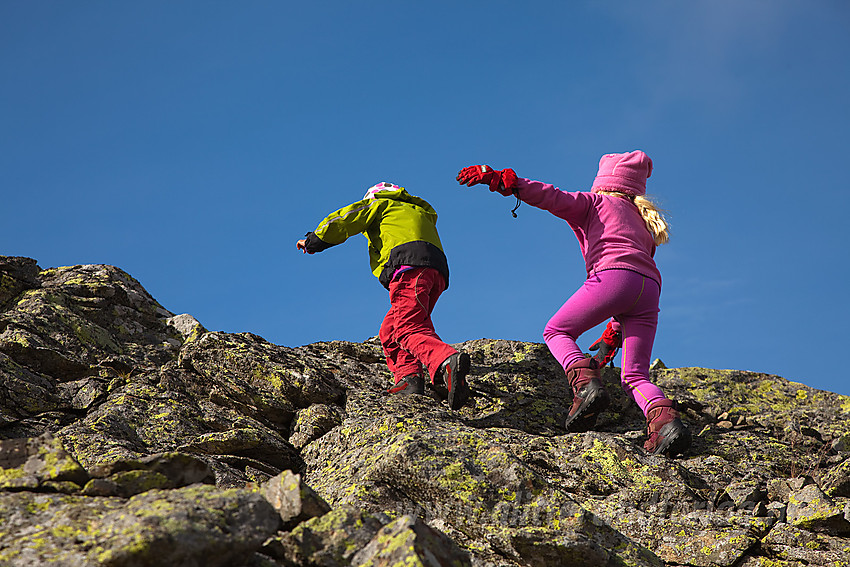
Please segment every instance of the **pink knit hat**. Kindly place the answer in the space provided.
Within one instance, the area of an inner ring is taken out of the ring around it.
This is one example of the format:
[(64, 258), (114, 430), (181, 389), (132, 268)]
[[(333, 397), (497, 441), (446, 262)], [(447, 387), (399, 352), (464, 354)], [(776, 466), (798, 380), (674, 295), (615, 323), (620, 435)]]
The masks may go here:
[(603, 155), (599, 163), (599, 169), (591, 189), (594, 193), (601, 190), (621, 192), (627, 195), (637, 196), (646, 194), (646, 179), (652, 174), (652, 161), (647, 154), (642, 151), (637, 150), (628, 153), (610, 154)]

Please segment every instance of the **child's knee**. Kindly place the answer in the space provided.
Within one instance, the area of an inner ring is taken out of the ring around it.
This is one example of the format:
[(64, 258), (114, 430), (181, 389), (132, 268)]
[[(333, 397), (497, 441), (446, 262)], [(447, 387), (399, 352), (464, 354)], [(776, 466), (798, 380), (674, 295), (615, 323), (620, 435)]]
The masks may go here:
[(576, 341), (580, 333), (575, 333), (567, 329), (563, 328), (563, 325), (559, 325), (558, 322), (553, 319), (548, 322), (543, 331), (543, 335), (544, 341), (548, 343), (550, 340), (554, 340), (560, 338), (565, 338), (572, 341)]
[(544, 328), (542, 335), (543, 335), (544, 342), (548, 343), (549, 342), (558, 335), (560, 334), (557, 329), (553, 325), (547, 324)]

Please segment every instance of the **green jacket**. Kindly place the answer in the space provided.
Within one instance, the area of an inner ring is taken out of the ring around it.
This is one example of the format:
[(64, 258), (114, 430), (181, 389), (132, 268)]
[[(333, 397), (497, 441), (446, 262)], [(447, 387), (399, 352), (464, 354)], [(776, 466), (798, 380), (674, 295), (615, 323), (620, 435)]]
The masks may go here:
[(445, 278), (447, 288), (449, 276), (448, 263), (442, 247), (436, 227), (437, 213), (429, 203), (419, 197), (410, 194), (403, 188), (392, 191), (383, 191), (370, 198), (361, 200), (330, 214), (306, 238), (306, 249), (308, 253), (315, 253), (341, 243), (355, 234), (363, 233), (367, 239), (372, 272), (387, 290), (394, 273), (401, 266), (431, 267), (440, 271)]

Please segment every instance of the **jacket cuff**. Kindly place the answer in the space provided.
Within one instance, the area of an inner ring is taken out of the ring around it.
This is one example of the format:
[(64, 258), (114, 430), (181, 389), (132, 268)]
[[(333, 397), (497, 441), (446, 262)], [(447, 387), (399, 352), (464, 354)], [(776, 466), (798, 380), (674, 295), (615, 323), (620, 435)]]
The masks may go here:
[(305, 235), (306, 237), (305, 247), (307, 252), (311, 254), (320, 252), (334, 245), (330, 244), (324, 241), (317, 236), (312, 232), (310, 232)]

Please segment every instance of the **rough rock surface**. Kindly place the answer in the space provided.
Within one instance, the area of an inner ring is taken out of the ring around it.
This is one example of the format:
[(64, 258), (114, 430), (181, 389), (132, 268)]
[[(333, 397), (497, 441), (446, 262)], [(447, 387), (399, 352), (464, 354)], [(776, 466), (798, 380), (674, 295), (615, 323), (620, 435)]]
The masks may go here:
[(606, 368), (603, 377), (613, 402), (593, 433), (569, 434), (561, 426), (569, 405), (563, 374), (543, 344), (476, 339), (456, 346), (472, 355), (470, 404), (455, 413), (444, 402), (428, 396), (390, 396), (385, 391), (390, 381), (378, 341), (317, 343), (295, 348), (275, 345), (256, 335), (210, 332), (189, 314), (175, 315), (158, 304), (135, 279), (116, 267), (101, 265), (40, 269), (32, 258), (0, 258), (0, 565), (221, 565), (252, 567), (324, 565), (558, 566), (562, 565), (821, 566), (850, 565), (850, 399), (775, 376), (741, 371), (653, 366), (654, 379), (679, 405), (695, 436), (691, 452), (679, 459), (651, 456), (642, 449), (644, 418), (618, 387), (617, 369)]

